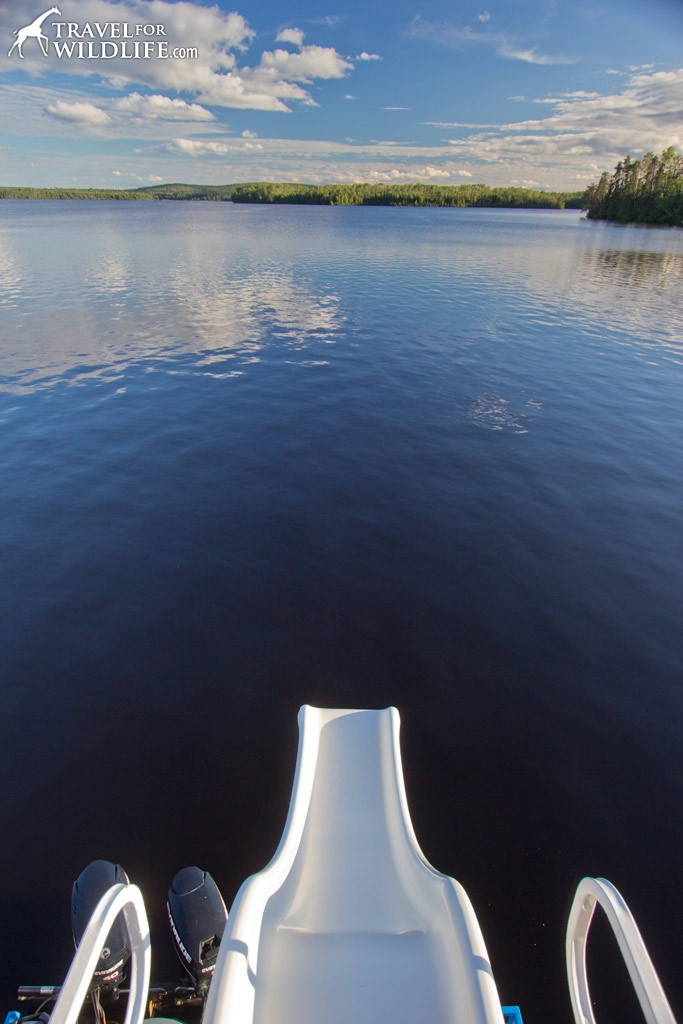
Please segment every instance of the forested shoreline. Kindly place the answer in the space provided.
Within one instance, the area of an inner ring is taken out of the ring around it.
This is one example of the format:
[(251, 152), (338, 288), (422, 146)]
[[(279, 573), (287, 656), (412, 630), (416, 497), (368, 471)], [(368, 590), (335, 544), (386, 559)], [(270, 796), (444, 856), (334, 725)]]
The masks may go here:
[(581, 208), (582, 193), (553, 192), (515, 187), (492, 187), (481, 184), (443, 185), (425, 184), (383, 184), (365, 183), (318, 185), (271, 183), (263, 183), (237, 185), (231, 201), (241, 203), (266, 203), (345, 205), (378, 205), (446, 207), (493, 207), (562, 209), (566, 207)]
[(145, 201), (162, 200), (196, 200), (229, 201), (236, 186), (232, 185), (218, 186), (207, 186), (180, 184), (175, 183), (156, 186), (128, 189), (74, 188), (36, 188), (20, 186), (0, 186), (0, 199), (51, 199)]
[(628, 156), (617, 164), (612, 177), (605, 171), (598, 182), (588, 188), (584, 194), (583, 207), (587, 212), (589, 218), (616, 221), (622, 223), (636, 223), (669, 226), (683, 226), (683, 159), (672, 146), (658, 156), (651, 152), (646, 153), (640, 160), (633, 160)]
[(582, 193), (553, 192), (513, 187), (494, 187), (478, 184), (453, 185), (411, 184), (390, 185), (365, 183), (320, 185), (257, 182), (217, 186), (170, 184), (128, 190), (100, 189), (0, 187), (0, 199), (136, 200), (140, 201), (163, 200), (227, 201), (238, 203), (329, 205), (374, 205), (452, 207), (487, 207), (548, 209), (581, 208)]
[(441, 185), (422, 183), (389, 184), (361, 183), (314, 185), (301, 183), (253, 182), (223, 185), (200, 185), (173, 183), (132, 189), (0, 187), (0, 199), (48, 199), (146, 201), (164, 200), (219, 201), (249, 204), (341, 205), (473, 208), (583, 209), (590, 219), (658, 225), (683, 226), (683, 159), (672, 146), (658, 156), (650, 152), (636, 161), (627, 156), (617, 164), (612, 177), (606, 172), (582, 193), (477, 184)]

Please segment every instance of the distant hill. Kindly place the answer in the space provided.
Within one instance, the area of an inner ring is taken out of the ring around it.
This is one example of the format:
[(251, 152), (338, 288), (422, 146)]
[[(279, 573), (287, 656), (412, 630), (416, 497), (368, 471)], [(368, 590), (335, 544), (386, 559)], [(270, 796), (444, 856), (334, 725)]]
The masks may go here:
[(276, 203), (322, 205), (374, 205), (533, 208), (581, 208), (582, 193), (553, 192), (512, 187), (494, 187), (478, 184), (453, 185), (413, 184), (390, 185), (365, 183), (321, 185), (258, 182), (224, 185), (198, 185), (178, 183), (145, 186), (132, 189), (99, 189), (0, 187), (0, 199), (137, 200), (141, 201), (156, 200), (229, 201), (237, 203)]

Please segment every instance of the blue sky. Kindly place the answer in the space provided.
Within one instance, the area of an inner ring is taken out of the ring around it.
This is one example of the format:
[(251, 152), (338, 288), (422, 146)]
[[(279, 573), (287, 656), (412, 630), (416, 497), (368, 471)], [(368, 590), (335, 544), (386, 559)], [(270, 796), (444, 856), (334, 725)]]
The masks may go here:
[[(683, 4), (677, 0), (581, 0), (571, 4), (554, 0), (451, 0), (264, 0), (215, 5), (164, 0), (55, 0), (60, 13), (48, 13), (51, 0), (0, 0), (0, 184), (123, 187), (174, 181), (212, 183), (258, 180), (321, 182), (349, 181), (513, 184), (579, 190), (624, 155), (683, 146)], [(41, 39), (26, 29), (44, 14)]]

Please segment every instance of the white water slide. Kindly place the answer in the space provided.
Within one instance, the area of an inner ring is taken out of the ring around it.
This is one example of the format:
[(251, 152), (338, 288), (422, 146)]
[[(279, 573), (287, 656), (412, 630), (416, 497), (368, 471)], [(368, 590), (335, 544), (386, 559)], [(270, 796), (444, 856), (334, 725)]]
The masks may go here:
[(421, 853), (413, 830), (406, 801), (399, 746), (399, 715), (394, 707), (380, 711), (323, 710), (306, 706), (299, 713), (300, 743), (290, 811), (280, 845), (270, 865), (243, 884), (232, 907), (203, 1020), (211, 1024), (408, 1024), (423, 1020), (432, 1024), (502, 1024), (501, 1007), (481, 931), (467, 895), (458, 882), (434, 870)]

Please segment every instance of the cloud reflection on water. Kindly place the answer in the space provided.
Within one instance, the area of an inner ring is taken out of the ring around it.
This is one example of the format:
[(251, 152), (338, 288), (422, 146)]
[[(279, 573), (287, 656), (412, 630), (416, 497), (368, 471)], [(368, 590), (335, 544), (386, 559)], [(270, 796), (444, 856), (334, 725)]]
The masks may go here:
[[(431, 323), (420, 322), (426, 344), (444, 328), (465, 357), (484, 332), (490, 342), (533, 338), (540, 346), (550, 331), (565, 326), (579, 344), (600, 343), (608, 335), (643, 358), (682, 361), (683, 316), (678, 299), (683, 285), (683, 247), (680, 233), (632, 230), (584, 222), (571, 212), (245, 208), (222, 204), (27, 204), (3, 209), (4, 223), (0, 227), (0, 278), (3, 316), (9, 321), (0, 341), (0, 390), (25, 393), (63, 381), (80, 384), (90, 379), (117, 381), (129, 367), (144, 361), (172, 372), (179, 358), (185, 371), (232, 377), (268, 350), (309, 350), (309, 362), (324, 360), (319, 345), (333, 342), (345, 328), (364, 336), (370, 323), (364, 308), (384, 293), (386, 318), (405, 328), (427, 296)], [(479, 393), (510, 401), (493, 380)]]
[(12, 305), (16, 300), (21, 288), (21, 275), (17, 264), (12, 255), (9, 247), (0, 236), (0, 305)]
[(298, 277), (286, 266), (242, 259), (233, 264), (211, 244), (212, 238), (187, 234), (180, 246), (176, 237), (171, 255), (165, 260), (161, 244), (152, 263), (148, 258), (142, 267), (135, 239), (99, 232), (99, 253), (66, 248), (65, 261), (69, 268), (62, 282), (55, 273), (51, 291), (35, 255), (27, 248), (15, 259), (0, 236), (0, 276), (8, 312), (12, 313), (11, 337), (20, 338), (20, 344), (0, 343), (0, 390), (25, 393), (66, 381), (73, 384), (93, 379), (116, 381), (132, 365), (147, 361), (159, 365), (190, 355), (194, 372), (216, 375), (218, 366), (225, 363), (225, 375), (232, 375), (270, 344), (300, 350), (313, 344), (331, 343), (345, 320), (337, 294)]

